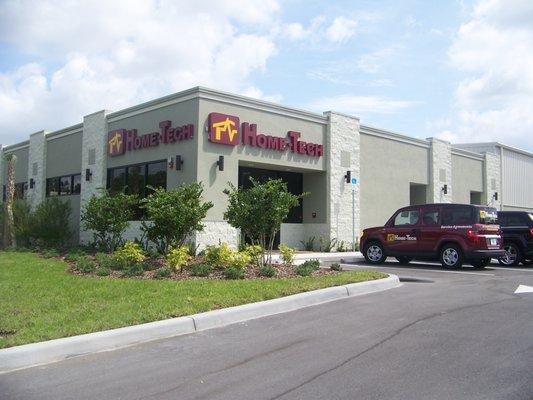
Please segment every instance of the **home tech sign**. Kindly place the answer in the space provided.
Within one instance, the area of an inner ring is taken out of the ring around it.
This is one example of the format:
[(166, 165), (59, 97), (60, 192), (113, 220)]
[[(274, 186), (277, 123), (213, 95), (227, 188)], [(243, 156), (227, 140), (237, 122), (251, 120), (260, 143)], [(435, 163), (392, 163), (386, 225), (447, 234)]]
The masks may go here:
[(108, 132), (107, 153), (111, 156), (123, 155), (126, 151), (131, 151), (158, 146), (160, 143), (167, 144), (192, 139), (194, 135), (194, 125), (190, 124), (177, 127), (172, 127), (172, 122), (167, 120), (159, 123), (159, 131), (138, 135), (137, 129), (120, 129)]
[(289, 131), (286, 137), (281, 137), (257, 133), (257, 124), (250, 124), (244, 121), (240, 127), (238, 117), (213, 112), (209, 114), (208, 121), (209, 142), (234, 146), (239, 144), (239, 141), (246, 146), (258, 147), (264, 149), (276, 150), (282, 152), (289, 150), (293, 153), (302, 154), (317, 157), (323, 156), (323, 145), (299, 140), (301, 133), (294, 131)]

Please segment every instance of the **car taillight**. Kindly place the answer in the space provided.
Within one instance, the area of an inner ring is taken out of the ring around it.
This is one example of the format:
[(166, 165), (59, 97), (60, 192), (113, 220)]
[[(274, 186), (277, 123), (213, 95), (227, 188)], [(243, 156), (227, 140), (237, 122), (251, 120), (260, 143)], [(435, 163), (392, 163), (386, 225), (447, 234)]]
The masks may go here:
[(533, 236), (533, 228), (531, 228), (530, 231), (531, 236)]
[(480, 243), (483, 241), (483, 237), (478, 234), (478, 231), (474, 230), (468, 230), (467, 233), (467, 237), (474, 243)]

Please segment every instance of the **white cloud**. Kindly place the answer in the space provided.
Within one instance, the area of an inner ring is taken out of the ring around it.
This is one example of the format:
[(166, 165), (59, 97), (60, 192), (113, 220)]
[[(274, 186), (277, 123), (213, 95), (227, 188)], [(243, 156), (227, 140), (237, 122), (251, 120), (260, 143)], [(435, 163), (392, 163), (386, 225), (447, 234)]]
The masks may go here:
[(403, 100), (396, 100), (385, 97), (377, 96), (359, 96), (347, 94), (343, 95), (320, 98), (308, 104), (307, 107), (314, 110), (319, 111), (329, 110), (347, 113), (356, 116), (361, 116), (362, 113), (375, 114), (391, 114), (396, 113), (406, 108), (414, 106), (418, 102)]
[(399, 44), (391, 46), (376, 50), (376, 51), (362, 55), (357, 61), (356, 66), (357, 64), (358, 69), (366, 73), (376, 73), (380, 71), (397, 53), (400, 48)]
[[(42, 129), (52, 130), (81, 121), (82, 116), (103, 108), (117, 109), (197, 85), (203, 85), (242, 93), (250, 89), (251, 73), (265, 70), (268, 60), (276, 54), (277, 49), (268, 32), (279, 8), (277, 0), (240, 1), (216, 1), (175, 2), (168, 0), (151, 1), (137, 0), (62, 2), (55, 0), (36, 1), (7, 1), (0, 4), (0, 40), (17, 48), (20, 52), (31, 56), (36, 61), (0, 73), (0, 130), (4, 144), (25, 138), (30, 132)], [(256, 96), (269, 97), (257, 89)]]
[(283, 28), (283, 33), (291, 40), (301, 40), (306, 38), (311, 34), (310, 30), (304, 28), (304, 26), (300, 23), (288, 23), (290, 24), (286, 24)]
[(463, 73), (464, 77), (457, 87), (455, 94), (458, 124), (455, 134), (460, 142), (497, 140), (521, 147), (533, 149), (533, 2), (526, 0), (488, 0), (478, 2), (469, 17), (468, 21), (462, 24), (449, 51), (449, 58), (452, 66)]
[(341, 16), (334, 19), (331, 25), (327, 28), (326, 33), (328, 39), (333, 42), (343, 42), (351, 38), (355, 33), (357, 25), (357, 21)]

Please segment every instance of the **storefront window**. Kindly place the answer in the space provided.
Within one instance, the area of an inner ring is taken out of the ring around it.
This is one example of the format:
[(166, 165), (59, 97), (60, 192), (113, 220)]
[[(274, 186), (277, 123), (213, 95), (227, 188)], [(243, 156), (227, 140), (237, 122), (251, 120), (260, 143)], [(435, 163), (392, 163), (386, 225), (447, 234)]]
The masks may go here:
[(166, 165), (166, 161), (159, 161), (150, 163), (133, 165), (132, 166), (113, 168), (108, 170), (108, 177), (107, 186), (111, 194), (122, 192), (127, 187), (126, 193), (135, 194), (142, 198), (150, 194), (150, 190), (147, 189), (147, 186), (158, 188), (166, 188), (167, 169)]
[(46, 197), (63, 196), (75, 194), (80, 194), (81, 190), (81, 174), (73, 174), (75, 175), (70, 175), (58, 177), (48, 178), (46, 182)]

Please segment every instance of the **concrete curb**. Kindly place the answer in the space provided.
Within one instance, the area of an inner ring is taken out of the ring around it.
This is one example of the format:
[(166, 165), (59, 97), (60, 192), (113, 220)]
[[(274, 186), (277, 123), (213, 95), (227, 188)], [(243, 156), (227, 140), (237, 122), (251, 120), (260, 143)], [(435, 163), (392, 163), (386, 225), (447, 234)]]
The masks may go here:
[(344, 298), (386, 290), (400, 286), (399, 278), (393, 274), (383, 279), (326, 288), (261, 302), (253, 303), (187, 316), (76, 336), (8, 348), (0, 351), (0, 374), (16, 370), (59, 361), (78, 356), (94, 353), (113, 350), (145, 342), (192, 333), (276, 314), (283, 313)]

